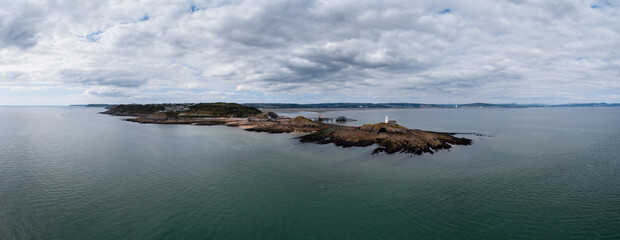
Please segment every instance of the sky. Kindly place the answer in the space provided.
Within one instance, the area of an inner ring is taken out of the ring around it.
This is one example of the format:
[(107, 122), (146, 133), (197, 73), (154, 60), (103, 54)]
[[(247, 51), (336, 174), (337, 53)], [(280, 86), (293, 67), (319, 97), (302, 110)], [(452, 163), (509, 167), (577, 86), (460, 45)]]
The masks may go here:
[(373, 1), (355, 0), (236, 1), (142, 0), (94, 1), (50, 0), (42, 1), (0, 0), (0, 105), (57, 105), (99, 103), (248, 102), (297, 103), (352, 102), (468, 103), (473, 102), (508, 103), (547, 103), (620, 102), (620, 1), (604, 0), (565, 1), (523, 0), (422, 1), (414, 0)]

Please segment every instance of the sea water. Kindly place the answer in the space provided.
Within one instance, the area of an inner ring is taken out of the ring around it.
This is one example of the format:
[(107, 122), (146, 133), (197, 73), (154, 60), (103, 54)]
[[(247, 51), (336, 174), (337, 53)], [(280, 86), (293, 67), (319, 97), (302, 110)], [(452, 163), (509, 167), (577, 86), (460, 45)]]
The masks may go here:
[(220, 126), (154, 125), (126, 122), (119, 117), (97, 114), (104, 108), (64, 107), (0, 107), (0, 239), (446, 239), (620, 239), (620, 108), (432, 109), (392, 109), (313, 112), (277, 112), (285, 115), (315, 117), (319, 115), (334, 117), (341, 115), (358, 120), (344, 123), (350, 125), (381, 122), (387, 116), (403, 126), (425, 130), (484, 134), (461, 136), (473, 139), (473, 144), (419, 156), (406, 154), (372, 154), (373, 147), (346, 148), (298, 142), (293, 134), (272, 134), (247, 132), (239, 128)]

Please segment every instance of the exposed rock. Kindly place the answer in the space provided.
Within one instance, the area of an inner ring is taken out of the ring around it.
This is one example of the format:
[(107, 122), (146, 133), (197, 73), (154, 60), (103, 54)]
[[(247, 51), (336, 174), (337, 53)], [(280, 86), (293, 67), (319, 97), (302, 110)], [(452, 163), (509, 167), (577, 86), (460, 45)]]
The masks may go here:
[(384, 152), (390, 154), (400, 152), (414, 154), (431, 153), (443, 149), (450, 149), (452, 145), (471, 145), (471, 139), (454, 137), (454, 133), (429, 132), (416, 129), (409, 129), (400, 125), (383, 123), (373, 124), (367, 124), (360, 127), (343, 126), (316, 122), (300, 116), (292, 119), (281, 119), (270, 121), (251, 121), (247, 118), (184, 118), (160, 112), (127, 120), (132, 122), (162, 124), (183, 124), (206, 125), (225, 125), (233, 127), (240, 127), (248, 131), (275, 133), (307, 133), (297, 138), (304, 143), (310, 142), (321, 144), (333, 143), (338, 146), (345, 147), (378, 145), (373, 154)]
[(252, 126), (244, 130), (257, 132), (282, 133), (306, 133), (315, 132), (322, 129), (328, 127), (328, 125), (314, 122), (311, 120), (300, 116), (292, 119), (283, 119), (276, 122), (261, 122), (252, 124)]
[(360, 127), (360, 130), (374, 132), (378, 133), (382, 132), (393, 133), (405, 133), (408, 129), (399, 125), (395, 124), (396, 125), (391, 125), (387, 123), (378, 123), (376, 124), (366, 124)]
[(303, 136), (299, 137), (301, 142), (312, 142), (320, 144), (334, 143), (335, 145), (344, 147), (361, 146), (369, 146), (375, 144), (380, 146), (373, 151), (373, 154), (384, 152), (390, 154), (399, 152), (415, 154), (419, 155), (425, 152), (431, 154), (438, 150), (451, 148), (450, 144), (455, 145), (471, 145), (471, 139), (453, 137), (451, 134), (439, 133), (433, 133), (420, 130), (406, 130), (398, 128), (387, 128), (382, 132), (383, 126), (378, 129), (371, 127), (363, 127), (332, 127)]

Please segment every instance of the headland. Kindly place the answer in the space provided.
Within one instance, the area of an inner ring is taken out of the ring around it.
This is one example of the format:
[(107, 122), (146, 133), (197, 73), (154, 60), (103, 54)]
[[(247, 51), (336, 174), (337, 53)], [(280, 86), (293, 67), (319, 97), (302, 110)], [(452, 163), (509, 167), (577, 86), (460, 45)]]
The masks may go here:
[(470, 145), (472, 141), (466, 138), (456, 137), (454, 133), (446, 133), (425, 131), (417, 129), (410, 129), (391, 122), (387, 123), (367, 124), (358, 127), (338, 125), (319, 122), (300, 116), (292, 118), (280, 116), (272, 112), (263, 112), (254, 107), (231, 103), (223, 103), (178, 104), (117, 105), (109, 108), (103, 114), (119, 116), (132, 116), (127, 121), (150, 124), (181, 124), (204, 125), (222, 125), (242, 128), (247, 131), (274, 133), (296, 133), (302, 135), (297, 137), (302, 143), (333, 144), (343, 147), (352, 147), (356, 146), (363, 147), (374, 145), (379, 146), (373, 150), (373, 154), (384, 152), (388, 154), (397, 153), (403, 153), (420, 155), (424, 153), (432, 153), (444, 149), (450, 149), (452, 145)]

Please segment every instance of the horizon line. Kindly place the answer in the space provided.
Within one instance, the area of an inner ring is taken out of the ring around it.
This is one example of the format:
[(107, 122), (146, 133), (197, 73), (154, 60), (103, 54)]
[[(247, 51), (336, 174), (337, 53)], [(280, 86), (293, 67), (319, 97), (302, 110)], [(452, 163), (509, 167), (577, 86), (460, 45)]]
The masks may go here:
[[(507, 105), (541, 105), (554, 106), (563, 105), (586, 104), (597, 104), (618, 105), (620, 102), (582, 102), (584, 103), (575, 102), (551, 104), (547, 103), (503, 103), (481, 102), (455, 103), (432, 103), (410, 102), (328, 102), (306, 103), (300, 103), (288, 102), (282, 103), (274, 102), (224, 102), (226, 103), (251, 104), (292, 104), (301, 105), (324, 104), (411, 104), (434, 105), (457, 105), (480, 104)], [(0, 104), (1, 107), (57, 107), (76, 106), (99, 105), (122, 105), (137, 104), (141, 105), (152, 104), (182, 104), (205, 103), (210, 103), (223, 102), (225, 101), (215, 101), (213, 102), (169, 102), (147, 103), (99, 103), (77, 104), (55, 104), (45, 105), (41, 104), (7, 105)]]

